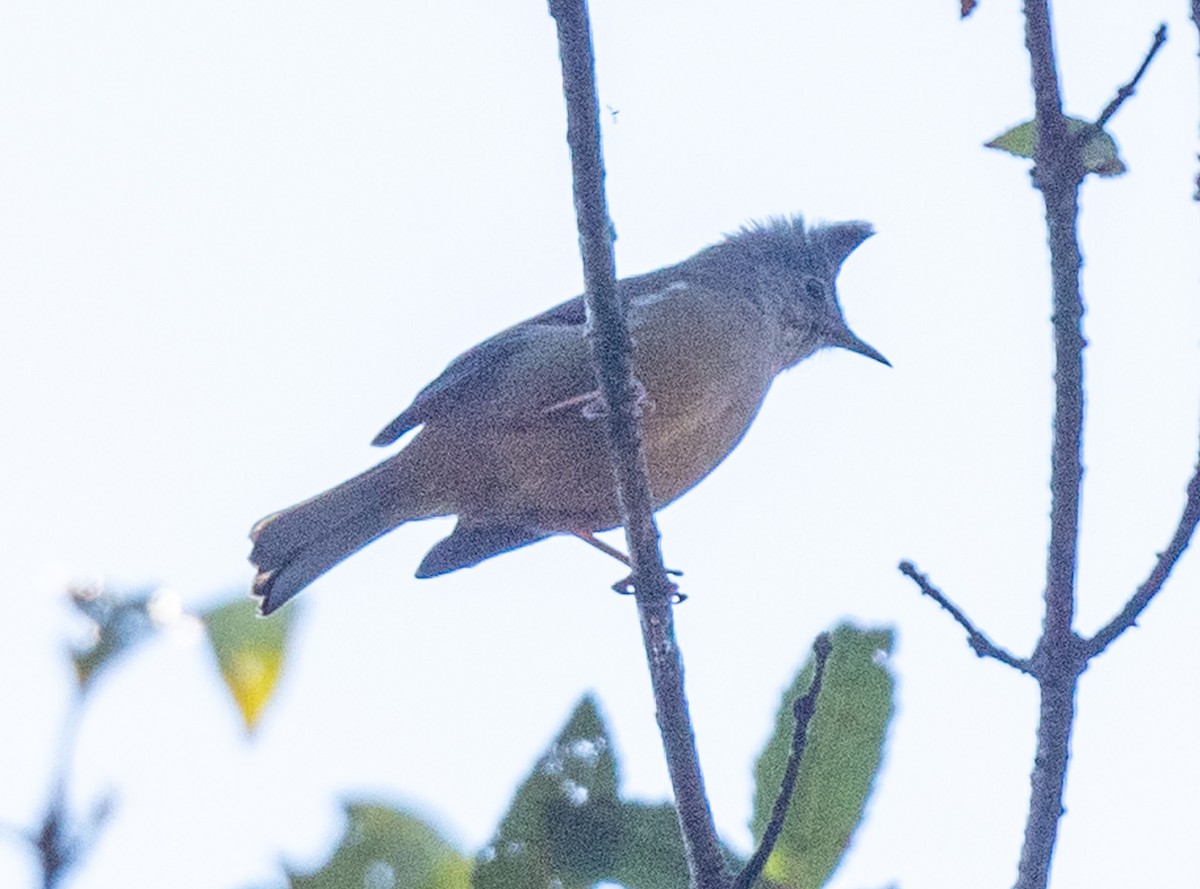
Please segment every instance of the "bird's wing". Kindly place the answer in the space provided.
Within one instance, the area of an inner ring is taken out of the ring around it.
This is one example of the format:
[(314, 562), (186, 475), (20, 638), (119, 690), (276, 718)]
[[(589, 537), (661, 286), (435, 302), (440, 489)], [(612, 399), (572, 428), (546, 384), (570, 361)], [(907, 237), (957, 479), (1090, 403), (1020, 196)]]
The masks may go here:
[[(538, 339), (581, 337), (586, 320), (583, 296), (577, 296), (505, 330), (462, 354), (416, 396), (412, 404), (383, 429), (371, 443), (377, 447), (392, 444), (408, 431), (429, 421), (437, 419), (473, 400), (482, 403), (500, 382), (516, 382), (506, 377), (506, 372), (522, 355), (529, 344)], [(618, 298), (628, 305), (663, 290), (678, 276), (676, 266), (617, 281)], [(560, 366), (557, 381), (549, 386), (554, 392), (554, 403), (581, 395), (594, 386), (590, 373), (564, 373)], [(515, 421), (520, 421), (519, 410), (535, 406), (534, 396), (543, 393), (524, 393), (524, 398), (519, 394), (511, 403)]]
[(460, 355), (434, 380), (417, 395), (412, 404), (383, 429), (371, 443), (376, 446), (385, 446), (393, 443), (409, 430), (445, 415), (467, 399), (480, 397), (494, 388), (498, 377), (514, 358), (532, 341), (543, 336), (582, 331), (585, 320), (583, 297), (576, 297), (507, 329)]

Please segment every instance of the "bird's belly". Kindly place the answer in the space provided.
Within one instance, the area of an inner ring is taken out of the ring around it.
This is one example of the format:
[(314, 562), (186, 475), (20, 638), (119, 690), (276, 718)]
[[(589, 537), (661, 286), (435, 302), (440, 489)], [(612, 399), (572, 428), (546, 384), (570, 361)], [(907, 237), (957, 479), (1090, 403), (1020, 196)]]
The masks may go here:
[(744, 435), (757, 412), (766, 390), (765, 385), (759, 395), (751, 402), (726, 398), (713, 398), (689, 406), (688, 410), (657, 418), (652, 414), (646, 419), (644, 441), (648, 474), (657, 509), (676, 499), (708, 475), (736, 446)]
[[(483, 511), (522, 517), (521, 521), (547, 531), (599, 530), (620, 524), (607, 438), (606, 416), (579, 407), (549, 422), (510, 432), (494, 466), (494, 483), (482, 486), (473, 494), (489, 500)], [(725, 376), (704, 375), (705, 385), (658, 385), (652, 378), (643, 383), (647, 394), (642, 406), (642, 436), (650, 486), (656, 510), (677, 498), (710, 473), (737, 445), (755, 416), (770, 383), (771, 375), (750, 367), (747, 377), (730, 386)]]
[[(704, 324), (684, 317), (674, 320), (691, 334), (681, 342), (669, 339), (658, 343), (650, 337), (638, 345), (670, 353), (666, 360), (638, 360), (638, 375), (649, 393), (643, 425), (647, 466), (656, 507), (668, 504), (700, 481), (734, 449), (756, 416), (776, 371), (765, 353), (763, 319), (746, 303), (722, 302), (719, 315), (711, 306), (705, 307)], [(696, 311), (695, 307), (685, 304), (681, 311)]]
[[(751, 305), (734, 301), (705, 305), (684, 303), (655, 309), (673, 315), (662, 323), (640, 328), (635, 335), (635, 376), (645, 390), (642, 419), (643, 443), (655, 508), (671, 502), (704, 478), (739, 442), (757, 412), (776, 370), (764, 353), (762, 319)], [(456, 485), (455, 498), (460, 516), (485, 517), (548, 531), (597, 530), (620, 524), (607, 437), (607, 421), (597, 399), (576, 403), (571, 399), (523, 415), (520, 422), (489, 429), (479, 437), (490, 440), (486, 448), (475, 447), (466, 473), (471, 483)]]

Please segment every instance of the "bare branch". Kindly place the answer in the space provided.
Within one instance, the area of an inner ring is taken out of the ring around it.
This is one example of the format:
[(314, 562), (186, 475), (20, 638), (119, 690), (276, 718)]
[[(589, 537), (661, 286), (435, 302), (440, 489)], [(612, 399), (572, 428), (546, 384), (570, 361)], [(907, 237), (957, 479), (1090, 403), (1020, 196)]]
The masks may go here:
[(1043, 633), (1032, 661), (1038, 679), (1040, 700), (1035, 760), (1030, 779), (1030, 802), (1016, 885), (1017, 889), (1043, 889), (1047, 884), (1063, 806), (1063, 798), (1079, 668), (1078, 639), (1073, 629), (1082, 467), (1082, 443), (1084, 410), (1082, 317), (1084, 313), (1079, 276), (1081, 261), (1077, 232), (1078, 189), (1085, 175), (1080, 150), (1068, 135), (1062, 108), (1048, 0), (1025, 0), (1026, 44), (1030, 58), (1036, 111), (1035, 182), (1043, 197), (1051, 258), (1055, 360), (1055, 398), (1051, 468), (1051, 527), (1047, 558)]
[(601, 391), (607, 404), (609, 443), (622, 519), (626, 531), (641, 627), (652, 681), (658, 720), (694, 889), (723, 889), (729, 882), (705, 790), (684, 690), (682, 657), (674, 635), (672, 604), (674, 588), (664, 571), (638, 423), (637, 385), (632, 372), (632, 348), (622, 308), (617, 300), (611, 226), (603, 186), (604, 177), (591, 35), (585, 0), (550, 0), (549, 8), (557, 26), (566, 103), (576, 211), (584, 269), (590, 345)]
[(1100, 654), (1120, 635), (1135, 625), (1139, 616), (1162, 587), (1182, 554), (1187, 548), (1200, 521), (1200, 460), (1187, 487), (1187, 499), (1174, 535), (1165, 550), (1158, 554), (1156, 563), (1146, 580), (1141, 584), (1122, 610), (1106, 625), (1085, 643), (1085, 656), (1089, 659)]
[(772, 813), (758, 848), (734, 882), (732, 889), (750, 889), (760, 876), (780, 834), (794, 790), (807, 740), (809, 725), (813, 717), (820, 692), (827, 661), (832, 649), (832, 642), (829, 633), (821, 633), (814, 642), (814, 662), (813, 679), (807, 692), (793, 703), (793, 713), (796, 723), (791, 750)]
[(969, 645), (980, 658), (991, 658), (1027, 674), (1032, 674), (1031, 663), (1026, 659), (1022, 659), (992, 642), (989, 637), (976, 627), (964, 613), (947, 597), (929, 581), (928, 577), (920, 572), (911, 561), (905, 560), (898, 565), (899, 571), (914, 581), (922, 593), (932, 599), (946, 611), (967, 632)]
[(1035, 151), (1035, 181), (1045, 201), (1053, 286), (1053, 317), (1055, 348), (1055, 402), (1051, 481), (1051, 533), (1047, 563), (1045, 642), (1054, 645), (1072, 635), (1080, 498), (1083, 471), (1081, 454), (1084, 412), (1082, 319), (1084, 314), (1079, 275), (1081, 260), (1077, 234), (1078, 188), (1085, 174), (1078, 152), (1072, 149), (1062, 113), (1047, 0), (1026, 0), (1027, 42), (1033, 64), (1033, 76), (1037, 114), (1037, 139)]
[(1128, 83), (1119, 88), (1116, 95), (1096, 121), (1094, 125), (1097, 129), (1102, 128), (1109, 121), (1124, 102), (1133, 95), (1140, 80), (1145, 73), (1154, 57), (1165, 43), (1167, 38), (1167, 27), (1165, 23), (1160, 25), (1154, 36), (1153, 42), (1138, 70)]

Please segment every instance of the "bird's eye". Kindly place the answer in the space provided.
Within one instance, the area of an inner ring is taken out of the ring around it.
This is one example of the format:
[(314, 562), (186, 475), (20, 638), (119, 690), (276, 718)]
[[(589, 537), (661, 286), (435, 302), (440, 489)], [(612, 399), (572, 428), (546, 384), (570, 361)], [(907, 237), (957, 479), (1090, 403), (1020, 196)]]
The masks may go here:
[(803, 286), (805, 294), (809, 299), (815, 302), (823, 302), (826, 294), (824, 283), (816, 278), (808, 277), (803, 280)]

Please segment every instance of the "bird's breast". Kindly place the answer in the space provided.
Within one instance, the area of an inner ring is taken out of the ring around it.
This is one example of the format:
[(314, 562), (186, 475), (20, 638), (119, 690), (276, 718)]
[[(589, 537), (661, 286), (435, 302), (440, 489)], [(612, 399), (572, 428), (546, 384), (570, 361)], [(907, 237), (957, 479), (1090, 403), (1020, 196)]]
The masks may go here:
[[(466, 519), (533, 527), (546, 531), (597, 530), (619, 524), (602, 402), (597, 395), (584, 340), (577, 334), (509, 369), (499, 403), (521, 403), (521, 410), (472, 415), (469, 425), (438, 424), (430, 474), (439, 476), (449, 509)], [(777, 370), (771, 329), (754, 303), (701, 294), (695, 299), (674, 298), (693, 294), (677, 294), (639, 308), (632, 319), (635, 376), (644, 390), (642, 425), (649, 480), (657, 508), (667, 504), (695, 485), (730, 453), (751, 423)]]
[(703, 478), (733, 450), (753, 420), (775, 375), (772, 330), (756, 306), (744, 300), (699, 299), (665, 307), (659, 323), (635, 329), (635, 371), (647, 394), (643, 424), (644, 441), (651, 486), (658, 507), (671, 502)]

